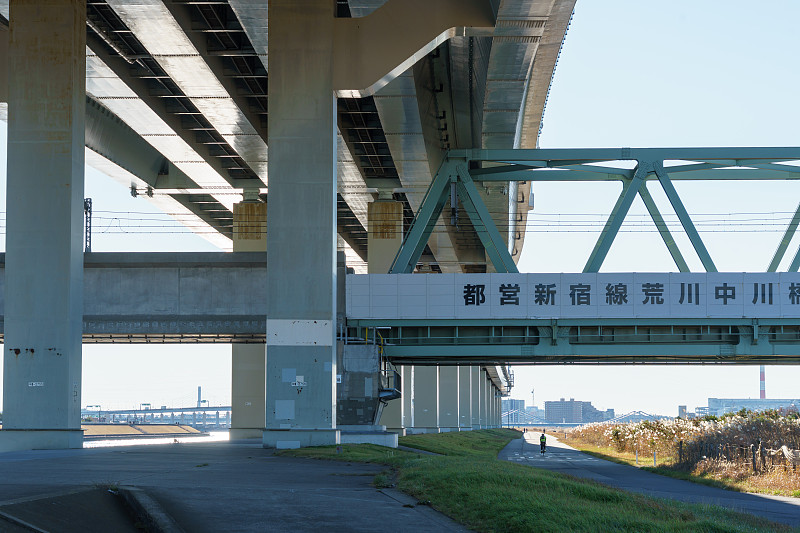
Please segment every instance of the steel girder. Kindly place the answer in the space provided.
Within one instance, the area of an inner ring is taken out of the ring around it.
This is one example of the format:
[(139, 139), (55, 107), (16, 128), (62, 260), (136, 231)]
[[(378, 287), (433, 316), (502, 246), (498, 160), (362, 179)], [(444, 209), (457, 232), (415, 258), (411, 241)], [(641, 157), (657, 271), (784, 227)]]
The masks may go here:
[(367, 329), (381, 328), (384, 355), (395, 364), (435, 365), (489, 364), (666, 364), (674, 363), (763, 364), (797, 364), (800, 360), (800, 327), (795, 319), (773, 319), (768, 321), (756, 319), (630, 319), (575, 318), (556, 320), (498, 319), (488, 320), (415, 320), (407, 319), (385, 320), (348, 320), (348, 338), (361, 339)]
[(413, 271), (429, 238), (446, 202), (450, 197), (453, 214), (457, 209), (457, 198), (459, 198), (489, 257), (497, 272), (518, 272), (516, 265), (479, 194), (469, 173), (464, 165), (445, 162), (440, 168), (430, 186), (419, 210), (402, 244), (389, 273), (409, 273)]
[[(391, 273), (412, 272), (448, 196), (447, 183), (454, 182), (458, 184), (462, 200), (476, 229), (487, 229), (480, 238), (498, 272), (516, 272), (516, 268), (508, 268), (506, 261), (507, 249), (500, 253), (499, 236), (490, 218), (486, 218), (485, 207), (475, 192), (473, 182), (514, 181), (622, 181), (623, 189), (585, 266), (584, 272), (598, 272), (637, 194), (641, 197), (653, 221), (678, 268), (682, 273), (690, 270), (645, 184), (649, 180), (658, 180), (701, 262), (706, 272), (717, 272), (716, 266), (672, 182), (676, 180), (779, 180), (800, 178), (800, 166), (790, 163), (800, 161), (800, 147), (725, 147), (721, 148), (634, 148), (578, 149), (452, 150), (448, 152), (399, 251)], [(782, 239), (767, 270), (775, 272), (800, 222), (800, 205)], [(633, 170), (597, 164), (621, 161), (637, 161)], [(800, 266), (799, 248), (788, 270), (797, 271)], [(681, 161), (685, 163), (664, 167), (664, 161)], [(494, 166), (481, 168), (484, 162)]]

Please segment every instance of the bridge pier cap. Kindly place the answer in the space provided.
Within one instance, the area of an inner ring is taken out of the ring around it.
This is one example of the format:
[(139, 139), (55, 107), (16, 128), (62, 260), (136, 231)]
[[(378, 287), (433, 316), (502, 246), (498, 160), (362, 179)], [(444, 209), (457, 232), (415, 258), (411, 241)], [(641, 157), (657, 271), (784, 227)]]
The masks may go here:
[(496, 8), (491, 0), (390, 0), (365, 18), (334, 18), (334, 62), (333, 83), (337, 96), (358, 98), (373, 95), (379, 90), (441, 44), (452, 37), (470, 35), (492, 35), (496, 21)]
[(336, 255), (337, 245), (336, 204), (337, 200), (335, 95), (369, 95), (445, 39), (457, 34), (458, 28), (475, 27), (490, 31), (496, 21), (491, 0), (391, 0), (364, 19), (336, 19), (331, 0), (271, 0), (268, 7), (270, 92), (268, 121), (269, 137), (268, 253), (267, 388), (264, 446), (282, 448), (339, 443), (339, 433), (336, 427)]

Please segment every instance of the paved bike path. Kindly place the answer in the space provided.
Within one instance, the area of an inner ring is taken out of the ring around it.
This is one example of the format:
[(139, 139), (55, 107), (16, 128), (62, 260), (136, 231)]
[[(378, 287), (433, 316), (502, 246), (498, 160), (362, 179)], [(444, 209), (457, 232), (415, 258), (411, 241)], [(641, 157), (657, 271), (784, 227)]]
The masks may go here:
[(583, 453), (562, 443), (554, 435), (547, 435), (547, 450), (544, 456), (540, 455), (539, 433), (525, 433), (523, 438), (512, 441), (499, 453), (499, 458), (582, 478), (588, 478), (623, 490), (640, 493), (654, 497), (673, 499), (693, 503), (711, 504), (764, 517), (773, 521), (800, 528), (800, 499), (796, 498), (734, 492), (658, 475), (630, 466), (599, 459)]

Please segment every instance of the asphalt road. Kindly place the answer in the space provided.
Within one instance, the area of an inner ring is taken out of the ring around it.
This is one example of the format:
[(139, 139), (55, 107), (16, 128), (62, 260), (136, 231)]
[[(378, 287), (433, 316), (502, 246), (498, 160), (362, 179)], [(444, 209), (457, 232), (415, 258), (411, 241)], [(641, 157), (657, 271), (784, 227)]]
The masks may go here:
[(711, 504), (764, 517), (772, 521), (800, 527), (800, 499), (796, 498), (734, 492), (658, 475), (631, 466), (614, 463), (590, 456), (561, 443), (552, 435), (547, 435), (547, 450), (544, 456), (540, 455), (539, 439), (540, 433), (525, 433), (526, 439), (514, 440), (501, 451), (499, 458), (582, 478), (588, 478), (623, 490), (640, 493), (650, 496), (694, 503)]
[[(376, 465), (303, 459), (276, 456), (258, 443), (209, 443), (135, 446), (114, 448), (0, 453), (0, 509), (12, 510), (16, 502), (38, 500), (45, 495), (105, 485), (133, 486), (146, 491), (187, 532), (284, 532), (466, 531), (464, 527), (416, 500), (394, 489), (376, 489), (372, 484), (373, 476), (383, 468)], [(76, 529), (58, 529), (58, 531), (89, 531), (76, 523)], [(102, 523), (94, 531), (114, 531)], [(49, 506), (40, 505), (36, 512), (47, 513)], [(0, 521), (0, 532), (9, 525)]]

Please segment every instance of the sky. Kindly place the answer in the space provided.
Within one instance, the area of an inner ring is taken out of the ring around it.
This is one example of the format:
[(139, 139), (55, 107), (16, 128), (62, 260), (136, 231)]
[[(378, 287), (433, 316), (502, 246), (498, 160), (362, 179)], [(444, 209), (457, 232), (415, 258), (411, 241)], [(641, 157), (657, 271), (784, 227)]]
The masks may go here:
[[(798, 146), (800, 111), (796, 97), (799, 76), (794, 66), (800, 50), (800, 39), (795, 24), (800, 16), (799, 3), (782, 1), (751, 2), (730, 1), (667, 1), (578, 0), (551, 88), (540, 143), (541, 148), (582, 147), (773, 146)], [(515, 367), (515, 386), (510, 396), (531, 403), (533, 389), (536, 405), (563, 397), (592, 402), (598, 408), (614, 408), (619, 415), (634, 410), (675, 416), (678, 405), (703, 406), (709, 397), (746, 398), (759, 396), (758, 366), (553, 366)], [(786, 181), (766, 183), (674, 183), (695, 223), (716, 219), (722, 224), (704, 226), (701, 236), (720, 271), (765, 271), (788, 220), (800, 201), (800, 184)], [(652, 222), (647, 233), (639, 231), (648, 219), (643, 203), (638, 197), (600, 272), (677, 271)], [(601, 223), (593, 233), (528, 231), (519, 266), (521, 272), (581, 272), (602, 227)], [(567, 213), (609, 214), (622, 187), (619, 183), (535, 184), (535, 220), (571, 219)], [(766, 373), (767, 397), (800, 397), (800, 366), (767, 366)], [(701, 264), (682, 231), (673, 233), (692, 271), (702, 271)], [(743, 232), (751, 227), (735, 224), (747, 219), (779, 222), (767, 232)], [(651, 182), (648, 188), (666, 219), (673, 213), (659, 187)], [(782, 266), (785, 270), (799, 242), (794, 239)]]
[[(666, 1), (578, 0), (552, 85), (539, 146), (543, 147), (797, 146), (800, 108), (796, 103), (798, 72), (800, 3), (785, 1), (677, 0)], [(674, 415), (678, 405), (703, 406), (709, 397), (758, 397), (758, 366), (556, 366), (514, 367), (516, 385), (510, 396), (529, 402), (534, 389), (536, 405), (563, 397), (592, 402), (598, 409), (614, 408), (619, 414), (635, 410)], [(211, 405), (230, 405), (230, 345), (84, 345), (82, 405), (100, 405), (103, 409), (139, 407), (142, 403), (174, 406), (195, 404), (198, 385)], [(793, 213), (800, 199), (800, 183), (678, 183), (676, 187), (694, 221), (722, 220), (700, 232), (720, 271), (764, 271), (784, 230), (778, 225)], [(561, 232), (539, 224), (529, 229), (519, 266), (521, 272), (580, 272), (620, 191), (619, 183), (563, 184), (535, 184), (535, 207), (530, 218), (540, 221), (569, 220), (576, 213), (590, 213), (597, 230)], [(217, 249), (199, 236), (188, 234), (164, 214), (142, 215), (159, 212), (144, 197), (132, 198), (128, 189), (87, 167), (85, 196), (93, 198), (94, 220), (93, 251), (209, 251)], [(675, 267), (637, 198), (623, 227), (601, 271), (676, 271)], [(800, 366), (767, 367), (767, 396), (772, 397), (800, 397)], [(676, 232), (677, 240), (693, 272), (703, 270), (683, 233)], [(120, 228), (131, 228), (131, 219), (146, 219), (164, 233), (123, 233)], [(768, 231), (748, 232), (738, 223), (748, 218), (775, 222)], [(662, 192), (651, 184), (648, 188), (666, 218), (672, 213)], [(0, 121), (0, 160), (5, 160), (6, 125)], [(0, 165), (1, 190), (5, 204), (5, 165)], [(800, 241), (794, 240), (786, 256), (792, 256)]]

